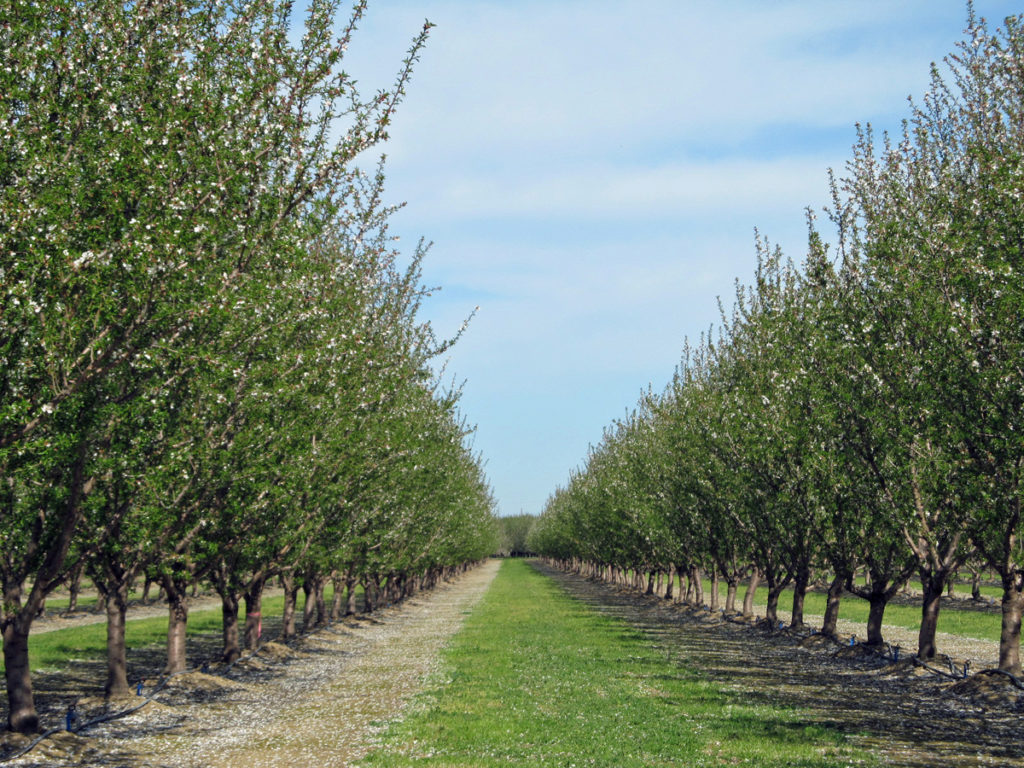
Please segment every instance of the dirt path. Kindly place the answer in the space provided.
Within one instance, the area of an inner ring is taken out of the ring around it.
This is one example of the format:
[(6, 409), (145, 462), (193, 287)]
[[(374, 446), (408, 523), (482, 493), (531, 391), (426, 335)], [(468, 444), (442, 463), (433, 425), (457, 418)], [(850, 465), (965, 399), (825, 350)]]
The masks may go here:
[(235, 667), (228, 678), (194, 672), (175, 678), (152, 702), (134, 715), (90, 729), (85, 736), (65, 734), (49, 749), (39, 748), (7, 766), (65, 766), (70, 756), (79, 764), (153, 768), (177, 767), (228, 768), (349, 766), (373, 747), (375, 738), (389, 721), (401, 716), (402, 709), (437, 665), (440, 648), (461, 627), (464, 617), (483, 595), (501, 563), (491, 561), (454, 581), (370, 616), (341, 623), (305, 639), (297, 650), (271, 642), (257, 658)]
[[(71, 614), (49, 612), (44, 616), (34, 620), (31, 632), (35, 635), (76, 627), (107, 622), (106, 611), (86, 611), (80, 610)], [(129, 605), (127, 620), (133, 620), (166, 616), (168, 612), (167, 603), (157, 603), (145, 604), (136, 602)], [(189, 611), (193, 612), (217, 608), (221, 607), (221, 600), (218, 596), (203, 595), (189, 600)], [(268, 597), (281, 594), (281, 590), (265, 590), (264, 596)]]
[(726, 689), (741, 692), (752, 701), (791, 707), (807, 715), (808, 724), (828, 724), (850, 735), (853, 741), (875, 749), (887, 765), (920, 768), (950, 766), (1024, 766), (1024, 744), (1019, 739), (1020, 718), (1024, 703), (1002, 677), (988, 687), (985, 675), (978, 675), (973, 698), (962, 690), (970, 684), (958, 684), (915, 669), (908, 661), (890, 665), (871, 655), (859, 659), (835, 658), (835, 653), (847, 654), (837, 646), (800, 647), (796, 638), (784, 632), (770, 632), (727, 621), (711, 615), (538, 566), (571, 595), (598, 610), (617, 617), (647, 633), (665, 653), (683, 665), (700, 670)]

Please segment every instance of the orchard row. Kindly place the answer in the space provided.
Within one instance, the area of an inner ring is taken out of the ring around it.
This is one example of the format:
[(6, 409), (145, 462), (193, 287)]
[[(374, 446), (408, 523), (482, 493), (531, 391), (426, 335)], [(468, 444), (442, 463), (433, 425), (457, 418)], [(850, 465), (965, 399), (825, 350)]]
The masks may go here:
[(810, 214), (807, 255), (799, 267), (759, 239), (756, 280), (738, 288), (731, 312), (723, 312), (721, 329), (688, 346), (667, 390), (644, 395), (632, 414), (610, 426), (581, 469), (551, 497), (531, 536), (531, 548), (551, 557), (588, 564), (596, 573), (706, 570), (731, 587), (751, 575), (768, 586), (767, 618), (774, 622), (782, 590), (793, 587), (793, 625), (803, 625), (803, 598), (815, 574), (832, 579), (823, 632), (832, 633), (844, 589), (870, 602), (867, 642), (881, 645), (884, 608), (911, 576), (919, 576), (924, 590), (918, 656), (934, 657), (941, 594), (950, 577), (969, 560), (992, 569), (1003, 581), (1000, 668), (1020, 675), (1019, 637), (1024, 596), (1021, 504), (1024, 493), (1024, 78), (1024, 29), (1019, 18), (1009, 18), (994, 34), (972, 14), (967, 34), (911, 112), (901, 135), (877, 141), (869, 128), (861, 129), (844, 177), (833, 177), (833, 200), (827, 211), (834, 238), (830, 246)]
[(338, 2), (313, 1), (293, 34), (290, 4), (279, 0), (67, 3), (11, 1), (0, 27), (0, 464), (0, 580), (9, 728), (23, 732), (38, 728), (26, 646), (31, 624), (47, 595), (81, 566), (102, 592), (108, 612), (108, 695), (126, 693), (124, 626), (129, 586), (141, 576), (159, 580), (170, 602), (167, 673), (184, 668), (188, 587), (199, 579), (212, 583), (224, 601), (225, 659), (238, 657), (238, 603), (258, 615), (263, 584), (280, 577), (286, 589), (286, 615), (301, 587), (320, 603), (326, 581), (365, 585), (368, 596), (404, 594), (496, 549), (492, 495), (456, 404), (459, 395), (437, 382), (429, 363), (456, 339), (438, 339), (417, 314), (427, 290), (419, 283), (422, 246), (403, 264), (387, 228), (390, 211), (381, 201), (383, 172), (362, 173), (357, 164), (384, 139), (430, 25), (416, 37), (391, 89), (363, 97), (343, 69), (343, 54), (366, 5), (357, 3), (346, 26), (334, 31)]

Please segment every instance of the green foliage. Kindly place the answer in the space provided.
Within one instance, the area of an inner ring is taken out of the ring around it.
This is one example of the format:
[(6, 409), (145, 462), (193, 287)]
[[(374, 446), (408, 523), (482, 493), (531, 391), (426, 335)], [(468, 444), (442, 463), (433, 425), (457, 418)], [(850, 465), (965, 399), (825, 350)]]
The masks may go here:
[(503, 555), (521, 555), (533, 554), (527, 542), (533, 525), (537, 516), (529, 514), (521, 514), (502, 517), (498, 520), (501, 531), (501, 540), (499, 553)]
[[(533, 536), (538, 551), (555, 558), (647, 571), (671, 564), (712, 566), (729, 579), (753, 565), (775, 593), (792, 580), (800, 590), (812, 568), (829, 569), (852, 590), (882, 609), (915, 570), (932, 597), (975, 551), (1002, 578), (1007, 609), (999, 666), (1019, 672), (1019, 616), (1024, 607), (1024, 556), (1021, 517), (1024, 379), (1019, 362), (1024, 353), (1021, 183), (1024, 172), (1024, 26), (1017, 16), (993, 33), (968, 5), (968, 33), (911, 112), (901, 136), (877, 141), (869, 127), (860, 128), (846, 177), (834, 178), (829, 218), (836, 242), (829, 246), (810, 213), (807, 257), (799, 267), (758, 238), (756, 279), (748, 287), (738, 283), (734, 306), (723, 314), (721, 329), (688, 346), (672, 384), (661, 395), (645, 394), (635, 415), (610, 427), (584, 467), (551, 497)], [(931, 656), (931, 614), (924, 610), (920, 654)], [(871, 572), (870, 588), (855, 583), (858, 568)], [(878, 625), (868, 639), (881, 643)]]
[(420, 318), (422, 246), (405, 258), (395, 251), (386, 225), (392, 210), (382, 204), (383, 168), (368, 174), (360, 165), (386, 135), (431, 25), (416, 34), (389, 90), (362, 96), (344, 68), (344, 53), (367, 5), (356, 1), (346, 22), (337, 25), (339, 1), (316, 0), (302, 16), (302, 37), (293, 42), (293, 4), (276, 0), (186, 0), (176, 3), (45, 3), (5, 0), (0, 13), (0, 308), (0, 578), (4, 593), (2, 627), (25, 634), (38, 605), (82, 557), (104, 590), (117, 590), (142, 570), (182, 583), (206, 572), (230, 573), (233, 590), (282, 570), (320, 576), (351, 569), (376, 576), (413, 575), (483, 557), (495, 547), (493, 500), (453, 394), (435, 382), (429, 364), (458, 338), (439, 340)]

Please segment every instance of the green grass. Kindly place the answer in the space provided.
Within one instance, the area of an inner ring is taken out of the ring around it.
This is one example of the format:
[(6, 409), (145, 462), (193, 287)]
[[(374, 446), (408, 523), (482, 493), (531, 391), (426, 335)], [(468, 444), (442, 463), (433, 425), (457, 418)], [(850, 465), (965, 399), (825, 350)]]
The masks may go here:
[(731, 765), (741, 763), (763, 766), (834, 766), (863, 755), (848, 746), (840, 733), (807, 721), (799, 712), (745, 704), (740, 693), (723, 691), (717, 683), (667, 660), (645, 635), (625, 623), (592, 610), (569, 597), (521, 560), (509, 560), (444, 654), (445, 674), (432, 691), (421, 696), (409, 717), (389, 729), (383, 747), (365, 760), (368, 766), (606, 766), (610, 767)]

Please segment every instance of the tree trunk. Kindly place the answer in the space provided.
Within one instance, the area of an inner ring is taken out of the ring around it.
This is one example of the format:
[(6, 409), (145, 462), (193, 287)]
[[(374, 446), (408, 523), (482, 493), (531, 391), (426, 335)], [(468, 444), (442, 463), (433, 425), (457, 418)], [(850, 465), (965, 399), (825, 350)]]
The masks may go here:
[(703, 573), (699, 565), (694, 565), (691, 569), (691, 583), (693, 584), (694, 598), (694, 604), (701, 608), (704, 604)]
[(1001, 604), (1002, 614), (998, 668), (1018, 676), (1022, 674), (1020, 655), (1020, 635), (1022, 616), (1024, 609), (1024, 593), (1021, 589), (1020, 574), (1014, 571), (1002, 575), (1003, 593)]
[[(346, 573), (345, 582), (346, 601), (345, 614), (347, 616), (355, 615), (357, 613), (356, 592), (357, 581), (354, 571), (350, 571)], [(428, 583), (430, 578), (428, 574)]]
[(73, 569), (68, 583), (69, 591), (69, 601), (67, 613), (72, 614), (77, 611), (81, 585), (81, 581), (84, 568), (84, 560), (80, 560), (78, 564)]
[(944, 582), (947, 575), (943, 570), (935, 573), (927, 574), (922, 573), (922, 587), (923, 591), (922, 616), (919, 630), (918, 647), (918, 659), (927, 660), (934, 658), (936, 654), (936, 635)]
[(890, 597), (883, 592), (872, 591), (868, 597), (869, 605), (869, 613), (867, 623), (867, 645), (874, 647), (881, 646), (884, 642), (882, 630), (885, 609)]
[(711, 594), (709, 604), (710, 611), (717, 612), (720, 606), (719, 583), (720, 578), (718, 568), (713, 566), (711, 574)]
[(726, 577), (727, 585), (727, 591), (725, 609), (727, 613), (734, 613), (737, 594), (738, 592), (738, 580), (735, 575), (730, 575)]
[(835, 575), (831, 581), (827, 591), (826, 606), (822, 624), (821, 633), (829, 637), (837, 637), (837, 625), (839, 613), (841, 597), (843, 591), (844, 577), (840, 575)]
[(296, 637), (295, 617), (297, 598), (299, 587), (296, 585), (294, 576), (290, 573), (281, 576), (284, 593), (284, 603), (282, 619), (282, 631), (283, 639), (290, 640)]
[(972, 600), (979, 602), (983, 599), (980, 590), (980, 571), (976, 569), (972, 571)]
[(239, 601), (237, 596), (229, 587), (225, 586), (221, 590), (222, 610), (222, 639), (223, 643), (222, 662), (229, 664), (237, 660), (241, 654), (239, 639), (238, 623)]
[(648, 573), (646, 590), (644, 592), (645, 595), (655, 595), (655, 590), (656, 572), (653, 570)]
[(364, 613), (372, 613), (376, 607), (376, 591), (372, 582), (373, 581), (365, 577), (362, 583), (364, 598)]
[(754, 597), (761, 578), (759, 570), (755, 568), (752, 571), (743, 601), (743, 608), (742, 613), (743, 617), (749, 617), (753, 616), (753, 607)]
[(184, 671), (186, 667), (186, 635), (188, 614), (187, 593), (187, 584), (175, 584), (170, 578), (164, 577), (164, 589), (167, 595), (169, 619), (167, 635), (167, 663), (163, 673), (169, 675)]
[(313, 628), (315, 609), (314, 587), (312, 583), (312, 578), (308, 573), (303, 581), (302, 590), (304, 594), (303, 619), (303, 632), (309, 633)]
[(342, 616), (342, 608), (344, 597), (344, 592), (343, 587), (344, 581), (342, 576), (337, 575), (332, 578), (333, 594), (329, 618), (331, 622), (337, 622)]
[(671, 601), (674, 597), (675, 579), (675, 569), (673, 566), (669, 566), (667, 570), (667, 575), (664, 595), (664, 599)]
[(801, 629), (805, 626), (804, 617), (804, 608), (805, 600), (810, 581), (811, 572), (809, 567), (801, 566), (796, 569), (796, 573), (794, 579), (794, 588), (792, 604), (792, 613), (790, 627), (796, 629)]
[(5, 666), (5, 678), (8, 702), (8, 716), (7, 729), (20, 733), (33, 733), (39, 730), (39, 719), (34, 705), (28, 649), (28, 639), (31, 623), (36, 613), (22, 611), (14, 618), (3, 624), (3, 651)]
[(316, 626), (321, 627), (326, 626), (328, 619), (328, 613), (326, 605), (324, 593), (327, 579), (322, 577), (316, 580), (314, 592), (316, 615)]
[(105, 697), (109, 699), (127, 697), (130, 693), (127, 677), (127, 664), (125, 634), (128, 597), (128, 584), (124, 583), (119, 588), (111, 589), (106, 596), (107, 636), (106, 650), (107, 660), (107, 677), (104, 692)]
[(262, 634), (262, 620), (261, 611), (262, 595), (265, 584), (264, 579), (256, 579), (249, 587), (244, 596), (246, 613), (244, 635), (244, 643), (246, 650), (257, 650)]
[(774, 626), (778, 624), (778, 605), (781, 593), (784, 589), (783, 583), (781, 583), (769, 588), (767, 592), (765, 619)]

